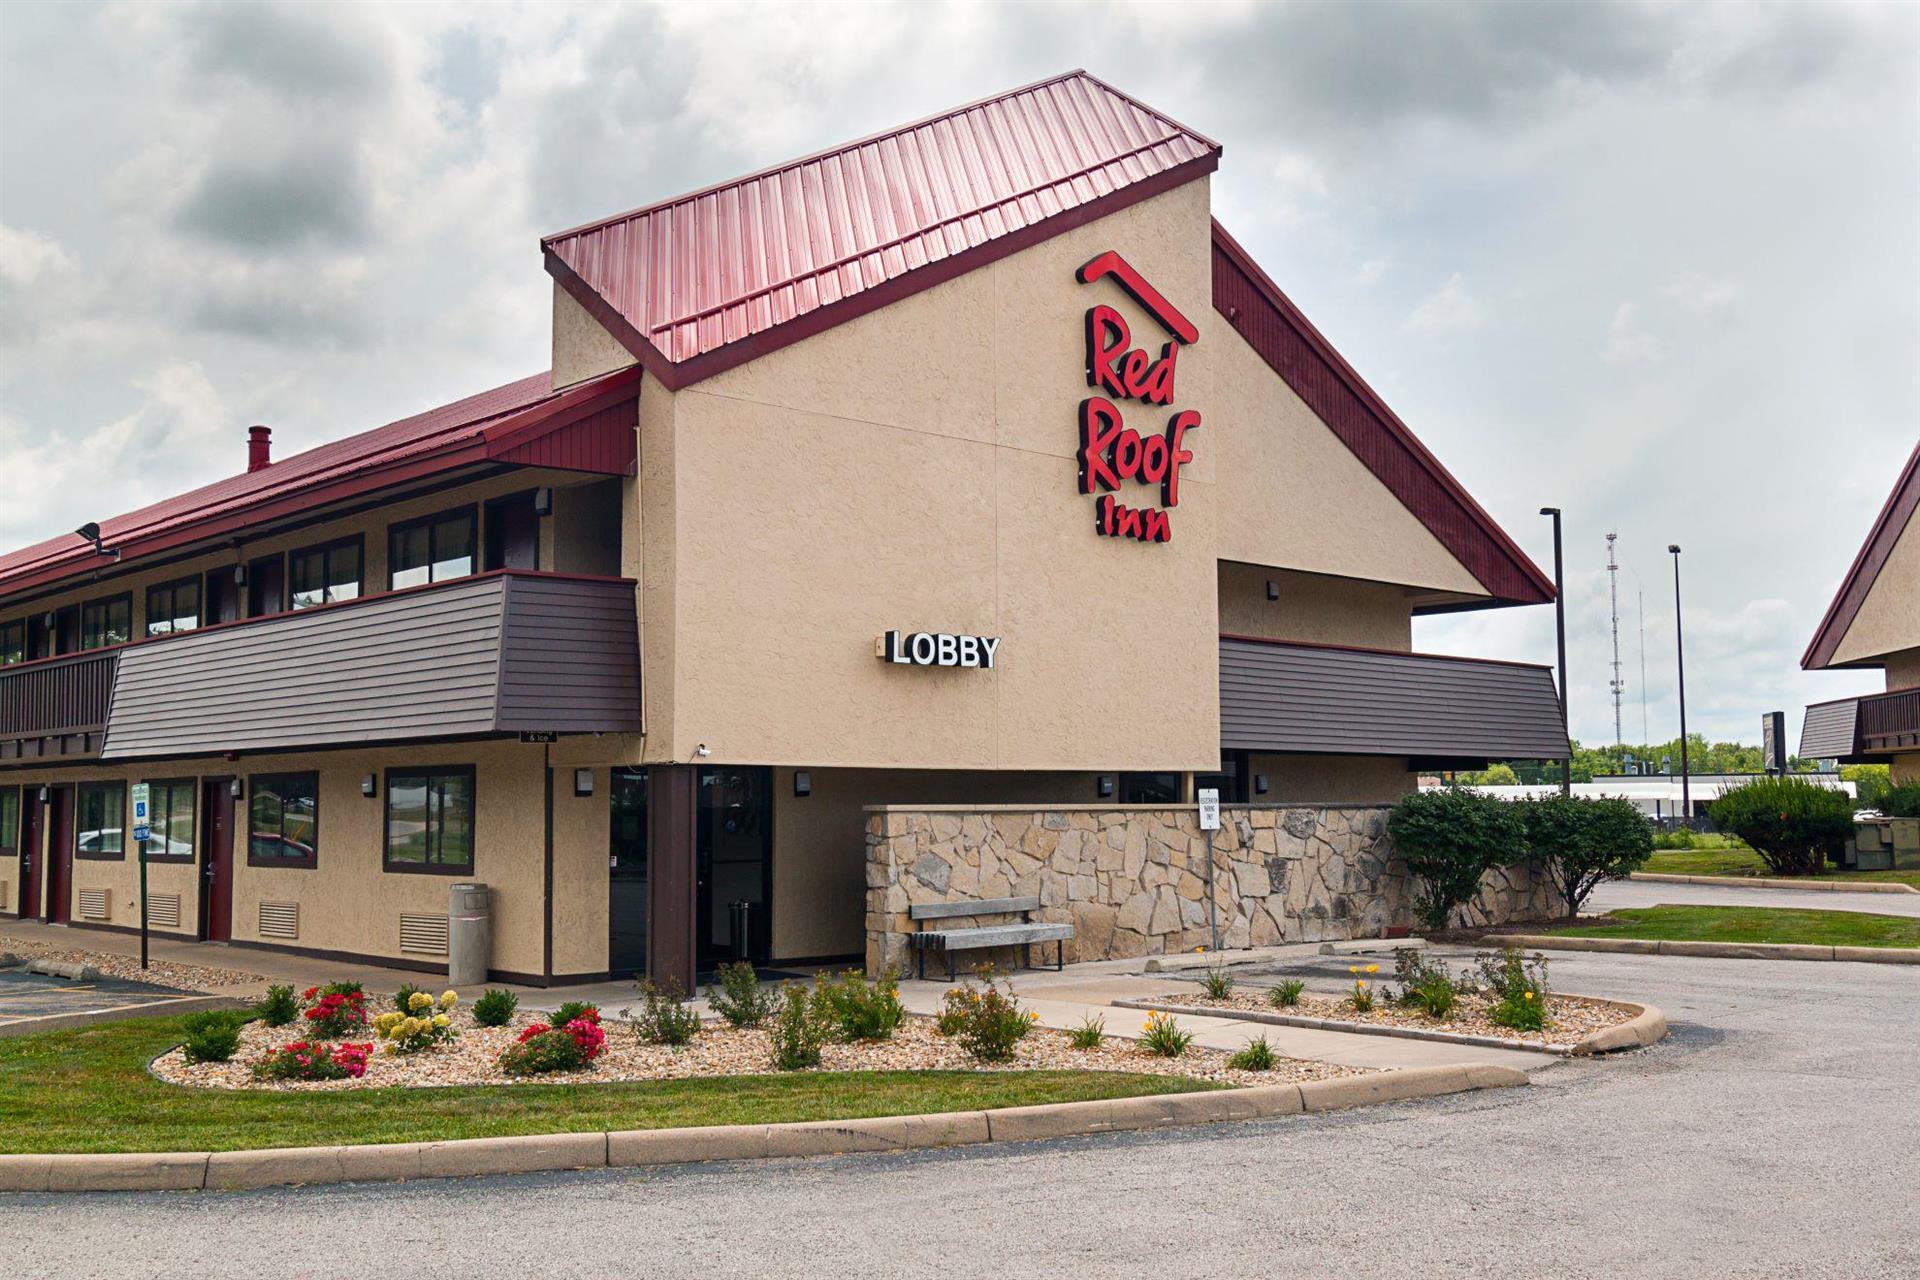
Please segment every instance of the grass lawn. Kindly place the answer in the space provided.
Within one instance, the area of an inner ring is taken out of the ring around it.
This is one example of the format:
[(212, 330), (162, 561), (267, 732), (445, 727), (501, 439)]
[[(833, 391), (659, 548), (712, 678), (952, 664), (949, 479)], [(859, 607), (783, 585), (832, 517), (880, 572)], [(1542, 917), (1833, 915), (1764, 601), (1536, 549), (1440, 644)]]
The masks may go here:
[(1920, 947), (1920, 918), (1879, 915), (1859, 912), (1711, 906), (1660, 906), (1617, 910), (1596, 922), (1552, 930), (1562, 936), (1631, 938), (1661, 941), (1697, 941), (1891, 947)]
[(337, 1093), (197, 1090), (164, 1084), (146, 1072), (146, 1062), (180, 1042), (179, 1018), (136, 1019), (79, 1030), (0, 1039), (0, 1151), (15, 1153), (169, 1150), (190, 1151), (455, 1139), (519, 1134), (798, 1121), (977, 1109), (1191, 1091), (1214, 1086), (1189, 1078), (1093, 1071), (820, 1073), (585, 1085), (352, 1090)]
[[(1741, 877), (1763, 877), (1771, 875), (1757, 853), (1744, 844), (1733, 842), (1723, 846), (1682, 850), (1656, 850), (1642, 871), (1666, 874)], [(1901, 883), (1920, 888), (1920, 870), (1846, 871), (1829, 870), (1812, 879)]]

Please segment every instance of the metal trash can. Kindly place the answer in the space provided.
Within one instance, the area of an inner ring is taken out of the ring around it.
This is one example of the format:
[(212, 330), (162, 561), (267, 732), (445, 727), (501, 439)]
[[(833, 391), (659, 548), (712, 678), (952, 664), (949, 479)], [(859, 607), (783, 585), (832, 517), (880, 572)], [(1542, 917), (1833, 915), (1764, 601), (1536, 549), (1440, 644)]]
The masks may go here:
[(488, 887), (483, 883), (455, 883), (449, 887), (448, 942), (449, 984), (455, 988), (481, 986), (486, 981), (490, 951), (490, 901)]

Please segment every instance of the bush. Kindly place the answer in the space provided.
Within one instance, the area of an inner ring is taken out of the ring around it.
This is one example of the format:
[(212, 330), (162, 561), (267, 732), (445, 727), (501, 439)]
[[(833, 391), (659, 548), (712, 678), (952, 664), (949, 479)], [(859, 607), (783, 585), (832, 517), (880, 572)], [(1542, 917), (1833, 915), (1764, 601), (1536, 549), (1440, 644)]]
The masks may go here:
[(1690, 850), (1696, 846), (1695, 836), (1690, 830), (1682, 828), (1659, 832), (1652, 835), (1652, 847), (1657, 850)]
[(1408, 948), (1396, 951), (1396, 977), (1400, 984), (1398, 1002), (1419, 1009), (1432, 1018), (1444, 1018), (1452, 1012), (1457, 1002), (1458, 987), (1445, 965), (1428, 961), (1416, 950)]
[(299, 1004), (290, 985), (275, 985), (269, 987), (265, 995), (255, 1007), (255, 1012), (268, 1027), (279, 1027), (291, 1023), (299, 1014)]
[(1305, 985), (1303, 981), (1296, 979), (1286, 979), (1275, 984), (1268, 992), (1268, 1002), (1275, 1007), (1292, 1007), (1298, 1005)]
[(1263, 1032), (1230, 1057), (1227, 1064), (1230, 1068), (1248, 1071), (1270, 1071), (1275, 1065), (1277, 1058)]
[(1158, 1056), (1171, 1058), (1183, 1055), (1193, 1041), (1193, 1033), (1180, 1028), (1172, 1015), (1154, 1011), (1148, 1015), (1141, 1038), (1141, 1044), (1148, 1052)]
[(972, 1056), (981, 1061), (1002, 1062), (1011, 1059), (1019, 1041), (1027, 1035), (1038, 1015), (1020, 1010), (1018, 998), (1010, 988), (1003, 991), (991, 974), (984, 974), (985, 988), (977, 991), (969, 984), (949, 994), (943, 1014), (952, 1013), (956, 1029), (952, 1034)]
[(1547, 1008), (1548, 987), (1546, 957), (1537, 955), (1529, 961), (1518, 949), (1508, 948), (1496, 954), (1478, 956), (1479, 974), (1490, 1001), (1488, 1017), (1494, 1024), (1518, 1030), (1541, 1031), (1552, 1021)]
[(191, 1064), (229, 1061), (238, 1047), (242, 1027), (248, 1019), (248, 1013), (232, 1010), (212, 1010), (189, 1014), (182, 1021), (184, 1038), (183, 1048), (186, 1061)]
[(1101, 1047), (1106, 1039), (1104, 1015), (1088, 1014), (1083, 1016), (1082, 1021), (1068, 1032), (1071, 1044), (1075, 1049), (1091, 1051)]
[(520, 1077), (583, 1070), (604, 1051), (605, 1033), (599, 1025), (597, 1013), (591, 1018), (578, 1018), (560, 1027), (552, 1027), (544, 1023), (533, 1023), (521, 1032), (517, 1042), (501, 1055), (500, 1066), (504, 1074)]
[(1411, 875), (1420, 882), (1414, 901), (1422, 926), (1431, 929), (1446, 929), (1455, 911), (1473, 898), (1487, 869), (1517, 863), (1525, 854), (1525, 830), (1520, 816), (1509, 802), (1463, 789), (1445, 788), (1408, 795), (1396, 804), (1388, 819), (1388, 830)]
[[(679, 1046), (691, 1042), (700, 1030), (700, 1017), (690, 1004), (686, 1003), (677, 981), (670, 979), (663, 985), (657, 985), (649, 978), (640, 981), (641, 1011), (635, 1022), (637, 1034), (641, 1042), (670, 1046)], [(594, 1023), (598, 1022), (597, 1010), (591, 1010)]]
[(783, 1072), (818, 1067), (827, 1030), (808, 991), (798, 984), (789, 983), (782, 990), (779, 1006), (771, 1021), (769, 1040), (775, 1067)]
[(775, 1012), (778, 1002), (777, 994), (771, 989), (762, 987), (752, 964), (746, 960), (720, 966), (718, 973), (721, 985), (709, 988), (709, 1004), (713, 1010), (734, 1027), (758, 1027)]
[(508, 1025), (517, 1008), (517, 997), (505, 989), (488, 989), (472, 1005), (472, 1015), (476, 1023), (482, 1026), (495, 1027)]
[(1654, 842), (1647, 821), (1629, 800), (1617, 798), (1587, 798), (1551, 794), (1516, 802), (1522, 818), (1528, 854), (1543, 867), (1567, 904), (1568, 916), (1577, 915), (1592, 890), (1602, 882), (1625, 878), (1650, 858)]
[(371, 1043), (358, 1044), (346, 1043), (330, 1046), (321, 1042), (293, 1042), (281, 1048), (270, 1051), (252, 1067), (256, 1079), (271, 1081), (316, 1081), (364, 1077), (372, 1047)]
[(359, 983), (332, 983), (322, 987), (308, 988), (303, 994), (303, 1015), (313, 1036), (323, 1039), (335, 1039), (364, 1028), (368, 1022), (363, 991)]
[[(556, 1008), (548, 1021), (552, 1027), (564, 1027), (575, 1021), (586, 1020), (597, 1024), (600, 1020), (600, 1013), (597, 1007), (589, 1003), (578, 1001), (566, 1001)], [(674, 994), (678, 999), (678, 988)]]
[(411, 1014), (417, 1012), (412, 1005), (412, 997), (416, 995), (427, 995), (427, 999), (431, 1002), (432, 997), (421, 988), (411, 983), (406, 983), (399, 988), (394, 997), (394, 1008), (403, 1015)]
[(374, 1018), (373, 1025), (379, 1040), (386, 1042), (388, 1053), (408, 1054), (421, 1052), (452, 1041), (456, 1035), (451, 1022), (451, 1013), (457, 1002), (457, 995), (449, 989), (437, 1001), (427, 992), (415, 990), (406, 997), (410, 1012), (385, 1012)]
[[(1361, 971), (1357, 966), (1350, 966), (1350, 974), (1355, 975), (1349, 1002), (1356, 1013), (1369, 1013), (1373, 1008), (1375, 997), (1367, 978), (1358, 976)], [(1368, 973), (1377, 971), (1377, 965), (1369, 967)]]
[(1810, 875), (1820, 871), (1829, 857), (1836, 857), (1854, 832), (1853, 801), (1846, 793), (1792, 777), (1760, 778), (1726, 792), (1709, 809), (1715, 826), (1739, 837), (1754, 849), (1775, 875)]
[(1215, 1000), (1225, 1001), (1230, 999), (1235, 985), (1235, 978), (1224, 968), (1214, 967), (1208, 969), (1203, 978), (1203, 987), (1208, 998)]
[(1878, 807), (1885, 816), (1909, 818), (1920, 817), (1920, 782), (1906, 782), (1886, 789), (1878, 798)]
[(870, 983), (859, 970), (847, 970), (837, 977), (817, 975), (813, 998), (818, 1016), (845, 1042), (888, 1040), (907, 1014), (898, 997), (894, 972), (890, 969)]

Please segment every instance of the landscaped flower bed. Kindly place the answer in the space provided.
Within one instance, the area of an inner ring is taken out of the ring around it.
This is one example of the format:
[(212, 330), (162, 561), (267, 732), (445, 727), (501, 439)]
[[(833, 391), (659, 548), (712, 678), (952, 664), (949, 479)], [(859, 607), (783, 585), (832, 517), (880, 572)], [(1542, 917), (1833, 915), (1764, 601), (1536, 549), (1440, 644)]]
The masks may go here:
[(1444, 1018), (1432, 1018), (1418, 1009), (1382, 999), (1375, 1001), (1370, 1012), (1357, 1013), (1349, 997), (1301, 994), (1297, 1004), (1278, 1008), (1268, 1001), (1262, 988), (1237, 988), (1230, 997), (1222, 1001), (1202, 994), (1155, 997), (1152, 1002), (1190, 1008), (1197, 1014), (1235, 1009), (1365, 1025), (1390, 1026), (1505, 1039), (1536, 1045), (1570, 1045), (1600, 1031), (1630, 1021), (1638, 1012), (1630, 1007), (1555, 994), (1546, 996), (1549, 1023), (1543, 1031), (1524, 1031), (1498, 1025), (1487, 1016), (1492, 1003), (1478, 994), (1459, 995), (1453, 1011)]
[[(690, 1043), (677, 1047), (641, 1043), (633, 1023), (609, 1018), (600, 1023), (606, 1040), (588, 1068), (523, 1077), (508, 1076), (499, 1061), (530, 1026), (548, 1022), (541, 1014), (518, 1014), (502, 1027), (480, 1026), (464, 1006), (451, 1013), (455, 1037), (426, 1051), (406, 1054), (372, 1053), (362, 1077), (317, 1081), (256, 1081), (251, 1065), (273, 1050), (309, 1037), (297, 1024), (273, 1029), (256, 1020), (242, 1028), (240, 1044), (231, 1061), (188, 1064), (178, 1048), (156, 1059), (151, 1068), (160, 1079), (177, 1084), (216, 1089), (325, 1090), (480, 1084), (563, 1084), (761, 1074), (776, 1072), (768, 1031), (707, 1021)], [(983, 1063), (954, 1039), (941, 1036), (930, 1019), (909, 1017), (886, 1039), (821, 1045), (818, 1071), (907, 1070), (1016, 1071), (1038, 1069), (1076, 1069), (1175, 1075), (1238, 1086), (1283, 1083), (1365, 1074), (1361, 1069), (1280, 1057), (1271, 1071), (1230, 1070), (1225, 1052), (1192, 1046), (1177, 1058), (1152, 1055), (1133, 1040), (1110, 1034), (1094, 1049), (1075, 1049), (1068, 1033), (1036, 1027), (1020, 1039), (1004, 1063)], [(1133, 1034), (1140, 1029), (1134, 1015), (1115, 1010), (1107, 1026)]]

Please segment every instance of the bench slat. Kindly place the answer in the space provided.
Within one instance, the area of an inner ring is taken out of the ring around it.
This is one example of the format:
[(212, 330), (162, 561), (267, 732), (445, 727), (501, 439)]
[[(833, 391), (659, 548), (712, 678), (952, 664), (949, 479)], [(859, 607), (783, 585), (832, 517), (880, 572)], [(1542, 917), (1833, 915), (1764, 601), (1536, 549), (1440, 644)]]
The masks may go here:
[(1064, 923), (1040, 923), (1007, 925), (936, 931), (924, 931), (911, 936), (923, 947), (936, 943), (948, 951), (953, 951), (1022, 944), (1034, 942), (1065, 940), (1073, 937), (1073, 925)]
[(1040, 899), (1036, 897), (1015, 897), (969, 901), (928, 903), (909, 906), (909, 919), (917, 920), (1009, 914), (1040, 909)]

